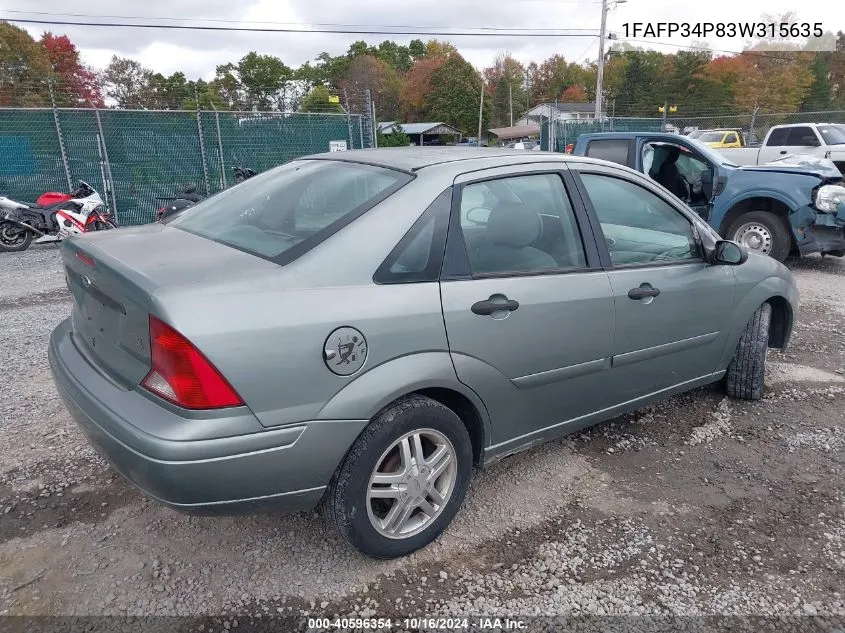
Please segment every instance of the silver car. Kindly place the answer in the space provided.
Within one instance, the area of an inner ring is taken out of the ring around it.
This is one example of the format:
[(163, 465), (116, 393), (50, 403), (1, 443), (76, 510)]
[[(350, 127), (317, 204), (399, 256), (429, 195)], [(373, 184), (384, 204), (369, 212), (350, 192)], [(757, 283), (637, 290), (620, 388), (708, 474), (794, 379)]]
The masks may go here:
[(74, 311), (51, 335), (49, 357), (57, 385), (74, 419), (119, 472), (152, 498), (184, 511), (234, 511), (270, 503), (294, 512), (318, 506), (348, 543), (378, 559), (405, 555), (431, 542), (451, 523), (463, 500), (473, 468), (683, 391), (721, 380), (730, 396), (761, 399), (767, 347), (783, 348), (790, 337), (798, 293), (789, 271), (771, 258), (751, 255), (733, 242), (723, 241), (682, 202), (644, 176), (617, 164), (556, 154), (461, 148), (401, 148), (330, 153), (292, 161), (207, 199), (169, 222), (70, 239), (61, 248)]

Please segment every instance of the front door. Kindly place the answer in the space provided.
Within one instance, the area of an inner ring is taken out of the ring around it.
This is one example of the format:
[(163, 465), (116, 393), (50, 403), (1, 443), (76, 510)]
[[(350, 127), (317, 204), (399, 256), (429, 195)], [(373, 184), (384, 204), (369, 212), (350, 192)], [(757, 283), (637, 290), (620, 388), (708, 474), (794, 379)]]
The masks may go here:
[(608, 274), (614, 294), (615, 330), (608, 399), (620, 404), (715, 373), (724, 347), (733, 310), (735, 281), (733, 267), (709, 265), (705, 262), (690, 218), (658, 193), (659, 189), (649, 189), (618, 171), (580, 165), (580, 178), (591, 209), (602, 231), (606, 248)]
[(703, 219), (709, 222), (712, 205), (711, 203), (713, 192), (708, 190), (702, 180), (702, 176), (705, 171), (709, 171), (711, 175), (711, 183), (715, 174), (714, 167), (693, 150), (685, 146), (661, 141), (648, 141), (643, 144), (641, 161), (644, 173), (663, 186), (668, 183), (662, 182), (659, 172), (660, 165), (654, 165), (655, 156), (659, 160), (665, 160), (667, 156), (666, 148), (676, 148), (677, 158), (672, 157), (679, 176), (683, 184), (679, 197)]
[(766, 144), (760, 148), (758, 164), (763, 164), (789, 156), (804, 154), (813, 154), (821, 143), (814, 129), (808, 126), (794, 126), (774, 129), (766, 140)]
[(478, 393), (487, 405), (493, 424), (492, 447), (495, 451), (526, 446), (544, 437), (565, 431), (565, 423), (602, 407), (609, 367), (613, 334), (613, 295), (606, 273), (599, 268), (596, 246), (580, 207), (576, 209), (564, 183), (563, 173), (556, 171), (537, 172), (541, 165), (495, 169), (458, 181), (441, 287), (442, 305), (451, 354), (459, 379)]

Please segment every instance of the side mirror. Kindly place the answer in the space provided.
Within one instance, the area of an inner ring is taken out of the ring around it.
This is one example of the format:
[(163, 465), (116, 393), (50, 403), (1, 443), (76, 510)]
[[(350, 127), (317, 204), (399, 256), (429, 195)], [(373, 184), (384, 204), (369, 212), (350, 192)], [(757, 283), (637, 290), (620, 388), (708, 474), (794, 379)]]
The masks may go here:
[(196, 192), (196, 185), (191, 184), (186, 187), (183, 191), (185, 193), (192, 193)]
[(727, 240), (721, 240), (716, 243), (712, 258), (713, 263), (728, 265), (739, 265), (744, 263), (748, 258), (748, 252), (741, 246), (735, 242)]

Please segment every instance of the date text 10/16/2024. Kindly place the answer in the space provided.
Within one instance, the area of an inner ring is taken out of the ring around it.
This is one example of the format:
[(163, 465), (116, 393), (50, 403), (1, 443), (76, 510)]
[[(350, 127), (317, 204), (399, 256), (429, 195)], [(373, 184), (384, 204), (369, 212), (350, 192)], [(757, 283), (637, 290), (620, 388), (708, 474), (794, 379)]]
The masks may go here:
[(527, 623), (518, 619), (491, 617), (469, 618), (416, 617), (407, 618), (308, 618), (308, 631), (355, 630), (388, 630), (394, 627), (398, 628), (416, 630), (464, 630), (472, 628), (472, 630), (523, 630), (527, 629)]

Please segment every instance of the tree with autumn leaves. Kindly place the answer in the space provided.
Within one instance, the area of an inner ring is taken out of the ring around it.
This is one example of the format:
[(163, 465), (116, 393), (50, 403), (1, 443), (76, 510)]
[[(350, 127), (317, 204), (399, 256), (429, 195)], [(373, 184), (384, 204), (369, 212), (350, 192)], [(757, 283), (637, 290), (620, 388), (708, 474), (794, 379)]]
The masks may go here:
[(0, 105), (34, 107), (51, 105), (51, 90), (58, 106), (73, 107), (105, 107), (97, 75), (81, 62), (78, 51), (66, 35), (57, 36), (49, 32), (43, 34), (40, 40), (36, 41), (25, 30), (5, 22), (0, 22)]

